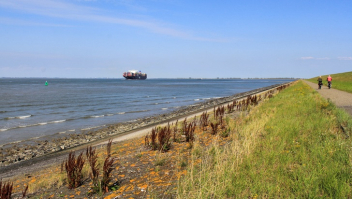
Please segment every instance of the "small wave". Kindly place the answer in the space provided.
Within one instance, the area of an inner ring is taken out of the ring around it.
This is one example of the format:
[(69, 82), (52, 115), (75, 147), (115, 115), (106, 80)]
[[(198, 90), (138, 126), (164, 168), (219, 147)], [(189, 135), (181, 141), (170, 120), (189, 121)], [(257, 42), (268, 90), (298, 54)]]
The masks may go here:
[(65, 131), (61, 132), (57, 133), (59, 134), (65, 134), (67, 132)]
[(173, 97), (173, 99), (176, 99), (176, 97)]
[(14, 117), (18, 119), (23, 119), (31, 117), (33, 115), (28, 115), (24, 116), (20, 116)]
[(28, 126), (25, 125), (20, 125), (19, 128), (24, 128)]
[(6, 113), (8, 111), (0, 111), (0, 113)]
[(51, 123), (59, 123), (67, 121), (65, 120), (59, 120), (50, 122)]
[(133, 113), (146, 112), (151, 111), (149, 110), (139, 110), (135, 111), (131, 111), (126, 113)]
[(99, 115), (95, 116), (90, 116), (93, 118), (105, 117), (103, 116), (105, 115)]
[(42, 123), (38, 123), (38, 125), (46, 125), (47, 123), (48, 122), (44, 122)]
[(212, 98), (203, 98), (204, 100), (208, 100)]
[(116, 113), (119, 114), (125, 114), (125, 112), (118, 112), (120, 113)]
[(72, 129), (70, 130), (67, 131), (73, 132), (76, 130), (74, 129)]
[(163, 110), (169, 109), (167, 108), (160, 108)]
[(14, 118), (16, 117), (7, 117), (3, 119), (7, 120), (16, 119)]
[(154, 103), (154, 105), (160, 104), (158, 103)]
[(5, 131), (9, 129), (7, 129), (0, 129), (0, 131)]
[(93, 128), (87, 127), (89, 128), (80, 129), (84, 131), (85, 130), (89, 130)]
[(113, 116), (115, 114), (108, 114), (105, 116)]
[(194, 101), (199, 101), (201, 99), (194, 99)]
[(39, 137), (32, 137), (34, 138), (30, 138), (29, 140), (33, 140), (41, 138)]

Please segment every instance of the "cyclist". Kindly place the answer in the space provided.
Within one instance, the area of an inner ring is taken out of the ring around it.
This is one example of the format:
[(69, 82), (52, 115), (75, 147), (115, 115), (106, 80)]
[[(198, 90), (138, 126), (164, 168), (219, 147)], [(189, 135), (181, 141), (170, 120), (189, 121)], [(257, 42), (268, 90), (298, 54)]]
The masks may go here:
[(323, 83), (322, 84), (322, 79), (320, 75), (317, 81), (318, 81), (319, 90), (320, 88), (321, 90), (321, 87)]
[(327, 77), (328, 84), (329, 90), (331, 88), (331, 84), (332, 78), (330, 75)]

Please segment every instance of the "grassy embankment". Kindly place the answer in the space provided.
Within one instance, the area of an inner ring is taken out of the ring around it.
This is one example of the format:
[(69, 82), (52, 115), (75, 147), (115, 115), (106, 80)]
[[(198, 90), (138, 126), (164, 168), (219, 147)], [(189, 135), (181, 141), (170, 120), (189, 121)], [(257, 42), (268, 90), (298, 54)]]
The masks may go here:
[[(229, 118), (232, 131), (232, 140), (226, 147), (220, 147), (214, 142), (212, 147), (204, 148), (195, 143), (192, 153), (192, 163), (186, 176), (179, 181), (177, 193), (179, 198), (296, 198), (310, 198), (319, 197), (348, 198), (352, 197), (352, 187), (351, 138), (347, 138), (340, 128), (341, 122), (345, 125), (350, 133), (352, 128), (352, 121), (350, 116), (345, 112), (337, 108), (331, 103), (324, 99), (315, 91), (301, 81), (280, 93), (265, 103), (253, 108), (249, 115), (233, 121)], [(334, 74), (334, 81), (339, 82), (338, 78)], [(339, 83), (333, 83), (336, 88)]]
[[(332, 87), (338, 89), (338, 90), (342, 90), (347, 92), (352, 93), (352, 71), (350, 72), (334, 74), (331, 74), (332, 80)], [(329, 75), (324, 75), (323, 77), (322, 75), (323, 83), (326, 87), (327, 86), (327, 82), (326, 80), (328, 76)], [(307, 80), (314, 83), (317, 83), (318, 76), (313, 78)]]

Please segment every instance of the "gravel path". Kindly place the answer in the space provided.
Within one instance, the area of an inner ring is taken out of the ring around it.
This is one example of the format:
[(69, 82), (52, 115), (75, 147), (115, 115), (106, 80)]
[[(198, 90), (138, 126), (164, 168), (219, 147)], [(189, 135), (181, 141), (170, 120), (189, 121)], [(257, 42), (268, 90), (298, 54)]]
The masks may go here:
[(318, 85), (317, 83), (315, 84), (311, 82), (304, 80), (305, 84), (306, 83), (314, 89), (324, 97), (324, 98), (329, 99), (338, 107), (345, 109), (347, 113), (348, 112), (352, 117), (352, 94), (347, 92), (331, 88), (332, 89), (328, 89), (328, 87), (323, 85), (321, 89), (318, 89)]

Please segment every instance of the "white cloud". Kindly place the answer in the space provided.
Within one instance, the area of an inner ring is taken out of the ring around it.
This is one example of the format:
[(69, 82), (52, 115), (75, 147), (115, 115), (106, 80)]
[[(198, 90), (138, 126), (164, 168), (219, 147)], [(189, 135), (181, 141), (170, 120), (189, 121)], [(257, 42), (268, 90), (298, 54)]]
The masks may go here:
[(313, 57), (302, 57), (299, 59), (306, 60), (310, 60), (315, 58)]
[(130, 19), (119, 17), (107, 16), (103, 10), (92, 7), (78, 5), (62, 1), (56, 0), (44, 0), (46, 1), (38, 0), (0, 0), (0, 7), (5, 7), (3, 8), (17, 10), (28, 13), (33, 14), (45, 16), (72, 20), (89, 21), (107, 23), (117, 24), (143, 28), (155, 33), (171, 36), (186, 39), (204, 41), (226, 42), (228, 40), (222, 39), (216, 39), (200, 37), (195, 36), (187, 31), (179, 30), (172, 28), (170, 24), (157, 22), (155, 21), (140, 19)]
[(339, 60), (352, 60), (352, 57), (338, 57)]

